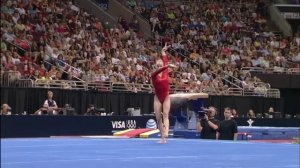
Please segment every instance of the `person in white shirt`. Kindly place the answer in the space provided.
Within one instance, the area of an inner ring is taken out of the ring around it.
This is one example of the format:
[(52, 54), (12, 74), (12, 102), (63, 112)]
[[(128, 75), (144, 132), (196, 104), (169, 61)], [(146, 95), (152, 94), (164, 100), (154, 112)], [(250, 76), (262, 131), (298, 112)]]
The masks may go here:
[(53, 100), (53, 93), (52, 91), (48, 91), (47, 94), (47, 98), (44, 102), (43, 107), (36, 111), (35, 113), (36, 115), (40, 115), (44, 112), (45, 112), (46, 110), (47, 114), (51, 114), (56, 115), (58, 114), (58, 108), (57, 104), (55, 100)]
[(0, 115), (11, 115), (11, 108), (8, 104), (4, 103), (3, 105), (2, 103)]

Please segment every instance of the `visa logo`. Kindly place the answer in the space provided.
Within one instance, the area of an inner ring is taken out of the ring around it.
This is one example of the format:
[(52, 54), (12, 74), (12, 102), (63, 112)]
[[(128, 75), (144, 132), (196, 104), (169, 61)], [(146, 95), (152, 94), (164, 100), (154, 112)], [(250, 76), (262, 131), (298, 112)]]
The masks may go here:
[(125, 121), (111, 121), (113, 129), (114, 128), (125, 128)]

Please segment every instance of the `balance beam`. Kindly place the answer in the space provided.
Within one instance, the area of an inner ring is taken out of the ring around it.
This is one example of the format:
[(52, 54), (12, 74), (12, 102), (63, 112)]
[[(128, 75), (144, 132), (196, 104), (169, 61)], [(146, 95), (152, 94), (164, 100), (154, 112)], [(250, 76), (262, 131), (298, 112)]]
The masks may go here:
[(210, 96), (206, 93), (177, 93), (173, 94), (170, 94), (170, 98), (174, 99), (179, 98), (185, 98), (189, 100), (196, 100), (200, 98), (207, 98)]

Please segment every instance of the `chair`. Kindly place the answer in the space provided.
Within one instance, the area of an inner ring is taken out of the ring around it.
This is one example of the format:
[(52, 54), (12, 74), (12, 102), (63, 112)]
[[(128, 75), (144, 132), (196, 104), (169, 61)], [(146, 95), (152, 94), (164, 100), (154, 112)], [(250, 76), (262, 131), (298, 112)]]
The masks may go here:
[(138, 107), (136, 108), (128, 108), (127, 111), (129, 116), (141, 116), (140, 108)]
[(292, 116), (289, 114), (285, 114), (285, 118), (287, 119), (291, 119)]
[(263, 115), (261, 113), (257, 113), (256, 118), (263, 118)]
[(282, 118), (282, 116), (281, 112), (274, 112), (274, 118)]
[(98, 111), (100, 114), (101, 115), (107, 116), (105, 115), (107, 115), (106, 110), (105, 108), (99, 108)]

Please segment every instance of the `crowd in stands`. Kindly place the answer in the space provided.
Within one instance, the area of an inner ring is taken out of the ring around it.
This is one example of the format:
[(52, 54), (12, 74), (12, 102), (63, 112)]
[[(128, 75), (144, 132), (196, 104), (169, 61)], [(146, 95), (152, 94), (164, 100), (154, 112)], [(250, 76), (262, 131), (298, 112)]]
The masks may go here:
[[(300, 56), (299, 50), (300, 42), (299, 33), (291, 37), (275, 36), (268, 28), (263, 4), (252, 1), (241, 4), (237, 1), (231, 0), (210, 1), (206, 0), (179, 4), (162, 2), (156, 5), (144, 6), (140, 1), (128, 0), (123, 2), (138, 14), (148, 18), (154, 38), (150, 39), (143, 37), (137, 20), (134, 16), (130, 22), (119, 16), (118, 24), (112, 28), (108, 28), (98, 19), (71, 1), (50, 0), (46, 1), (34, 0), (10, 0), (1, 2), (1, 75), (7, 72), (14, 72), (15, 78), (38, 80), (80, 80), (97, 82), (128, 83), (136, 83), (150, 85), (149, 75), (154, 68), (154, 62), (160, 57), (159, 52), (164, 43), (171, 43), (173, 49), (169, 51), (169, 61), (179, 67), (171, 75), (171, 85), (179, 87), (194, 92), (205, 91), (205, 89), (212, 89), (218, 94), (226, 94), (227, 88), (235, 86), (241, 87), (256, 88), (257, 83), (261, 83), (260, 79), (254, 77), (247, 71), (243, 71), (242, 67), (260, 67), (280, 71), (284, 68), (299, 68)], [(260, 89), (265, 89), (264, 84)]]

